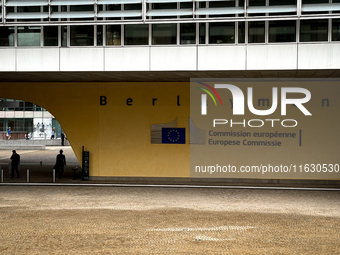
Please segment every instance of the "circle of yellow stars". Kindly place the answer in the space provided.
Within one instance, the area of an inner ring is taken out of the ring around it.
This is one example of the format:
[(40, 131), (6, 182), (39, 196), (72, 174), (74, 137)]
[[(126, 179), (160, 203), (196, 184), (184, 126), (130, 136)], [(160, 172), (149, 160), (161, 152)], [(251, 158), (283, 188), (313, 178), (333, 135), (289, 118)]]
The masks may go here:
[[(170, 129), (167, 135), (169, 141), (173, 142), (177, 142), (179, 140), (180, 136), (180, 134), (177, 130), (173, 129), (171, 131)], [(175, 139), (173, 139), (169, 136), (173, 133), (175, 133), (173, 132), (177, 133), (177, 138)]]

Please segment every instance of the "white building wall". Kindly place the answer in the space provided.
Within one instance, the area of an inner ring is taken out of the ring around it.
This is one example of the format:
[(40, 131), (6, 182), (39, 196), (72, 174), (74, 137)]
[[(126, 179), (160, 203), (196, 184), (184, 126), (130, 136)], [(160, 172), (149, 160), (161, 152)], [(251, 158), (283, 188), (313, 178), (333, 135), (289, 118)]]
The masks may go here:
[(120, 47), (118, 48), (106, 48), (104, 52), (105, 63), (104, 67), (105, 71), (127, 71), (125, 70), (134, 71), (148, 71), (150, 68), (150, 47)]
[(340, 44), (336, 43), (332, 43), (330, 44), (303, 44), (299, 45), (298, 60), (298, 69), (340, 69)]
[(173, 70), (177, 71), (182, 70), (180, 71), (189, 70), (196, 70), (197, 57), (196, 46), (180, 46), (172, 47), (150, 47), (150, 71), (173, 71)]
[(192, 46), (167, 46), (113, 47), (55, 48), (0, 48), (0, 71), (99, 71), (192, 71), (225, 70), (295, 70), (318, 69), (340, 69), (340, 43), (304, 43), (302, 44), (240, 45)]
[(286, 70), (297, 69), (297, 63), (298, 57), (297, 53), (299, 45), (295, 44), (290, 45), (248, 45), (247, 48), (247, 59), (246, 57), (247, 66), (246, 70)]
[(37, 71), (35, 70), (44, 71), (55, 71), (59, 70), (59, 48), (25, 48), (27, 49), (17, 48), (16, 51), (16, 61), (17, 71)]
[(16, 49), (0, 49), (0, 71), (16, 71), (16, 61), (17, 63), (16, 54)]
[(210, 70), (246, 70), (246, 56), (247, 48), (245, 45), (241, 46), (234, 46), (236, 45), (230, 46), (222, 45), (220, 46), (198, 46), (197, 65), (199, 71)]
[(104, 71), (104, 48), (60, 48), (60, 67), (59, 71)]

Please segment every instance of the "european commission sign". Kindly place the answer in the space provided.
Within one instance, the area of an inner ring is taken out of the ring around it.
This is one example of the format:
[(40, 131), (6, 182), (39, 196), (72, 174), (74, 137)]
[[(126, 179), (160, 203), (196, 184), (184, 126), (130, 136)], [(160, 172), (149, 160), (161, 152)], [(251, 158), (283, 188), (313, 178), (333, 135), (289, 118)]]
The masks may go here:
[(214, 79), (210, 80), (192, 80), (190, 86), (190, 117), (192, 124), (190, 128), (190, 147), (191, 177), (232, 178), (252, 178), (289, 179), (293, 178), (312, 179), (340, 179), (339, 166), (340, 161), (337, 152), (340, 148), (340, 137), (339, 133), (340, 121), (340, 106), (336, 96), (340, 94), (340, 82), (336, 80), (267, 80), (263, 79), (245, 80), (229, 80)]

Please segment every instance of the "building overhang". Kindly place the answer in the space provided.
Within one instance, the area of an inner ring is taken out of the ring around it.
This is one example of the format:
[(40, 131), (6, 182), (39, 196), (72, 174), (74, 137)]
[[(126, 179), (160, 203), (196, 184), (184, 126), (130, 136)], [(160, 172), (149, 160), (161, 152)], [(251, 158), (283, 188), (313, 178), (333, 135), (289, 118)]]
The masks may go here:
[(340, 69), (330, 69), (328, 70), (254, 70), (232, 71), (103, 71), (73, 72), (74, 71), (65, 72), (0, 72), (0, 82), (190, 82), (190, 78), (272, 78), (276, 79), (289, 78), (340, 78)]

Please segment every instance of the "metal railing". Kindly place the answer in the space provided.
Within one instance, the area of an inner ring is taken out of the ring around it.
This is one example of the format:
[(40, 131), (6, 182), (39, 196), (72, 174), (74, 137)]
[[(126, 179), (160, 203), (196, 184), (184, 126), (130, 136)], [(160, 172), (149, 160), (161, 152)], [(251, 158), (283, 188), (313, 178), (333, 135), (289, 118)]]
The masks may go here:
[[(303, 4), (301, 0), (297, 0), (296, 5), (286, 5), (283, 0), (281, 5), (270, 5), (270, 1), (266, 1), (266, 5), (260, 6), (251, 6), (246, 0), (242, 6), (239, 1), (201, 0), (87, 0), (80, 1), (78, 0), (35, 0), (31, 1), (19, 0), (1, 0), (1, 25), (18, 26), (28, 25), (35, 26), (71, 24), (81, 25), (100, 24), (131, 24), (176, 23), (210, 22), (233, 21), (257, 21), (293, 19), (299, 19), (340, 18), (340, 3), (334, 3), (330, 0), (329, 3)], [(164, 4), (168, 4), (163, 10)], [(229, 3), (233, 3), (232, 7)]]

